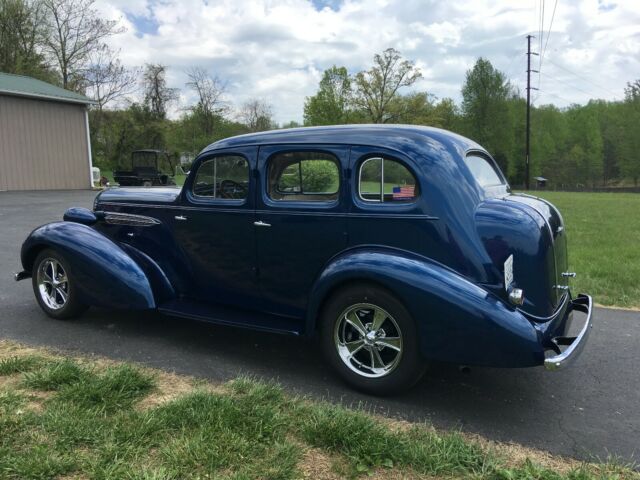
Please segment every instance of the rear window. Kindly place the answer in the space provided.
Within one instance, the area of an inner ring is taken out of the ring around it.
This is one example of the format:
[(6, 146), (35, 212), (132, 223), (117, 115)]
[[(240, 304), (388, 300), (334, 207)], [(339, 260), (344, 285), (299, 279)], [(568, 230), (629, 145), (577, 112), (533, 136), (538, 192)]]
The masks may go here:
[(478, 183), (483, 187), (488, 187), (502, 185), (505, 183), (500, 172), (491, 160), (483, 156), (475, 154), (470, 154), (465, 157), (465, 162)]

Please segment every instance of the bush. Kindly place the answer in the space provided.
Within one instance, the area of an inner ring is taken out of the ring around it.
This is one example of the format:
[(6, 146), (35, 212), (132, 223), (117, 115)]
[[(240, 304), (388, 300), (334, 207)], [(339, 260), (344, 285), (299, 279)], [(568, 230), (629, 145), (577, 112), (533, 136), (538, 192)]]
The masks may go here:
[(334, 162), (327, 160), (315, 160), (311, 161), (302, 161), (302, 185), (304, 193), (332, 193), (338, 190), (339, 179), (338, 168)]

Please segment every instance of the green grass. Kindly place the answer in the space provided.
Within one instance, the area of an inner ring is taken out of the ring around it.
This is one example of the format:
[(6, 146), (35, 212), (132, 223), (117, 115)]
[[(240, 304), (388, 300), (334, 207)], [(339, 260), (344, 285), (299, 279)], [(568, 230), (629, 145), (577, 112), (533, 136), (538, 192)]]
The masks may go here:
[[(543, 467), (530, 458), (523, 462), (510, 459), (496, 447), (489, 447), (455, 432), (439, 432), (425, 425), (401, 426), (361, 411), (286, 395), (278, 385), (241, 378), (218, 388), (160, 373), (151, 373), (127, 364), (103, 365), (50, 356), (38, 363), (28, 360), (29, 372), (22, 367), (8, 369), (2, 378), (14, 380), (0, 385), (0, 479), (44, 479), (60, 477), (99, 479), (121, 478), (136, 479), (297, 479), (310, 469), (342, 478), (365, 477), (372, 473), (379, 478), (426, 475), (439, 478), (575, 480), (640, 478), (625, 466), (555, 462), (563, 468)], [(189, 386), (173, 397), (160, 402), (149, 400), (180, 384)], [(9, 363), (18, 365), (16, 354)]]
[(572, 291), (592, 294), (596, 302), (605, 305), (612, 305), (624, 307), (640, 307), (640, 195), (627, 193), (539, 192), (530, 192), (548, 200), (558, 207), (564, 218), (568, 240), (569, 262), (570, 270), (577, 272), (577, 277), (571, 281)]

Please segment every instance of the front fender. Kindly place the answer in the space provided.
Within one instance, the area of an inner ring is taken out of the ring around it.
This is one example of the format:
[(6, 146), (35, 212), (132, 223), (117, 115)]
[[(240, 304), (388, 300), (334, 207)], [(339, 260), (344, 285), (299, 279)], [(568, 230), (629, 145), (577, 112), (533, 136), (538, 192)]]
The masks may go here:
[(493, 294), (466, 279), (447, 267), (417, 255), (393, 249), (373, 247), (344, 252), (329, 264), (318, 279), (312, 292), (306, 327), (308, 332), (314, 332), (316, 318), (322, 303), (334, 289), (356, 282), (372, 282), (387, 288), (400, 299), (416, 322), (422, 354), (426, 359), (472, 365), (519, 367), (539, 365), (544, 362), (544, 349), (538, 332), (522, 314), (509, 306)]
[(138, 264), (121, 248), (108, 238), (86, 225), (70, 222), (56, 222), (41, 226), (33, 231), (23, 244), (21, 252), (22, 265), (26, 271), (31, 272), (36, 257), (43, 248), (51, 248), (62, 254), (72, 269), (82, 302), (90, 305), (113, 308), (140, 309), (155, 309), (155, 300), (149, 280)]

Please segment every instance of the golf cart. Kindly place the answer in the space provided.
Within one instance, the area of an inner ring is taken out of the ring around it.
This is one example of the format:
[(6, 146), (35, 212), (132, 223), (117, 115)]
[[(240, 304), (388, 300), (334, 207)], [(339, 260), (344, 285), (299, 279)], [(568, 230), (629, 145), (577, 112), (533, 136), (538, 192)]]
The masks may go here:
[[(134, 150), (131, 155), (131, 170), (118, 170), (113, 172), (114, 180), (122, 186), (152, 186), (175, 185), (175, 181), (173, 177), (173, 167), (169, 155), (163, 151), (150, 149)], [(172, 173), (164, 173), (163, 170), (167, 170)]]

